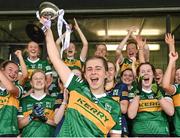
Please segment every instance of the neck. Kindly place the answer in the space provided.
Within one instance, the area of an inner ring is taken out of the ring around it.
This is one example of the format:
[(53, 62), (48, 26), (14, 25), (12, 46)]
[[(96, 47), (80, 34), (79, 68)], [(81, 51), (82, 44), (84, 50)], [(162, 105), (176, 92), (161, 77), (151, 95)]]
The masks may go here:
[(141, 87), (145, 90), (151, 90), (151, 86), (143, 86)]
[(69, 56), (71, 57), (67, 57), (67, 59), (74, 59), (74, 56)]
[(94, 90), (96, 89), (91, 89), (91, 92), (96, 95), (99, 95), (105, 93), (105, 89), (103, 88), (99, 88), (101, 89), (98, 89)]
[(38, 98), (43, 96), (45, 93), (45, 91), (43, 90), (38, 90), (34, 89), (34, 91), (33, 95)]
[(29, 59), (33, 61), (38, 59), (38, 57), (29, 57)]
[(113, 81), (107, 82), (106, 81), (105, 89), (108, 90), (112, 89), (114, 86), (114, 79)]

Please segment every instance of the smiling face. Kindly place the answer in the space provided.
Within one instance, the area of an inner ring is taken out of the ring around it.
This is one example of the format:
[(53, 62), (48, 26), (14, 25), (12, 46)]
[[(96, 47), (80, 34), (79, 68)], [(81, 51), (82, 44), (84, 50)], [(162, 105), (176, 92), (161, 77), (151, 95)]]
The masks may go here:
[(107, 49), (106, 45), (102, 44), (98, 44), (100, 45), (96, 45), (96, 47), (95, 56), (104, 57), (106, 57), (107, 53)]
[(36, 72), (32, 75), (31, 82), (31, 84), (33, 88), (33, 89), (38, 90), (44, 90), (46, 82), (46, 79), (45, 74), (39, 71), (38, 73), (38, 71)]
[(180, 68), (176, 70), (175, 75), (175, 83), (180, 84)]
[(124, 70), (121, 77), (122, 82), (128, 85), (131, 85), (134, 79), (134, 76), (132, 70), (128, 69), (126, 70)]
[(129, 43), (126, 48), (128, 58), (135, 57), (136, 57), (136, 56), (138, 52), (137, 48), (135, 44), (136, 43)]
[(75, 44), (74, 43), (70, 43), (69, 47), (66, 49), (67, 57), (71, 58), (72, 56), (74, 58), (76, 50)]
[(17, 80), (18, 74), (18, 70), (19, 72), (18, 66), (14, 63), (9, 63), (3, 68), (2, 69), (2, 70), (5, 75), (9, 80), (13, 82), (13, 81)]
[(142, 64), (139, 69), (139, 76), (143, 76), (142, 84), (142, 88), (146, 89), (150, 89), (151, 87), (152, 81), (153, 83), (154, 73), (152, 67), (150, 64), (145, 64), (147, 63), (143, 64)]
[(38, 58), (40, 51), (39, 45), (35, 42), (31, 41), (33, 42), (29, 42), (27, 48), (28, 55), (30, 59), (34, 59)]
[(156, 71), (155, 78), (156, 82), (159, 84), (163, 83), (162, 82), (163, 76), (163, 70), (158, 68), (159, 69), (154, 70)]
[(85, 72), (84, 74), (85, 78), (87, 81), (89, 85), (92, 92), (96, 92), (96, 94), (104, 92), (105, 78), (106, 80), (107, 75), (107, 71), (105, 69), (105, 65), (103, 64), (103, 60), (99, 58), (93, 58), (89, 60), (87, 60), (85, 67)]

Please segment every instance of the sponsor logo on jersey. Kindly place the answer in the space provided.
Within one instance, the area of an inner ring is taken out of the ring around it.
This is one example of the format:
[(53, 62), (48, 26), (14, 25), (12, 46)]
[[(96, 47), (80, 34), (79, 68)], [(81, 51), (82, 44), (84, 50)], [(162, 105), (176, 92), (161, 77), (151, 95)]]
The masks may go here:
[[(115, 124), (115, 122), (112, 117), (111, 114), (104, 109), (99, 106), (95, 103), (90, 100), (84, 96), (75, 91), (71, 91), (70, 96), (68, 107), (68, 108), (72, 108), (76, 110), (81, 113), (84, 117), (88, 119), (93, 123), (105, 134), (107, 134)], [(109, 111), (111, 107), (107, 105), (106, 106)]]
[(150, 99), (152, 100), (149, 99), (147, 100), (140, 100), (139, 107), (139, 108), (138, 112), (142, 112), (145, 111), (150, 112), (157, 111), (161, 111), (160, 103), (159, 103), (157, 99)]

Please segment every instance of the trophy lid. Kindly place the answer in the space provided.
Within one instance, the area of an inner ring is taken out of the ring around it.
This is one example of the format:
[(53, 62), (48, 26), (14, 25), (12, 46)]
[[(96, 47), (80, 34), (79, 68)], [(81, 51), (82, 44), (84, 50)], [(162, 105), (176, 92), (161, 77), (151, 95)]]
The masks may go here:
[(54, 4), (50, 2), (42, 2), (39, 7), (39, 11), (40, 17), (43, 16), (51, 19), (55, 19), (58, 15), (59, 8)]
[(37, 25), (35, 24), (27, 24), (26, 28), (26, 32), (29, 38), (34, 41), (38, 43), (39, 43), (43, 42), (45, 38), (43, 30)]

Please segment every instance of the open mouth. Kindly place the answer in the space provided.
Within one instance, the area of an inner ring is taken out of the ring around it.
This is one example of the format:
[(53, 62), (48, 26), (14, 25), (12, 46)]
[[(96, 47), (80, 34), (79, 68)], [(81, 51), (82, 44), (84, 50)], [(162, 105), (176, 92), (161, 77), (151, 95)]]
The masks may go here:
[(148, 84), (150, 79), (148, 78), (144, 78), (143, 80), (145, 84)]
[(97, 85), (97, 83), (99, 79), (100, 78), (91, 78), (90, 81), (91, 79), (91, 83), (95, 85), (96, 83)]
[(72, 50), (68, 50), (68, 54), (69, 52), (70, 54), (74, 52)]

